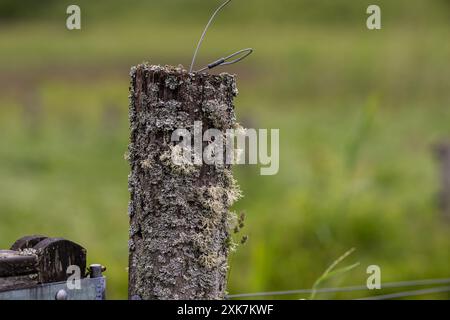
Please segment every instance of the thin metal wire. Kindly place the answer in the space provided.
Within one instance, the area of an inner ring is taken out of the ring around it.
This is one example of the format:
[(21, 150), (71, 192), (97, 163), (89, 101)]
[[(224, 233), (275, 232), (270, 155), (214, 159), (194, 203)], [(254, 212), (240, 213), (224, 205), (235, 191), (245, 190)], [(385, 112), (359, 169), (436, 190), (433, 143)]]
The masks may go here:
[[(243, 49), (232, 54), (224, 58), (219, 59), (205, 67), (195, 72), (202, 72), (206, 70), (214, 68), (221, 65), (230, 65), (238, 62), (244, 59), (252, 53), (254, 49), (249, 48)], [(227, 4), (231, 2), (231, 0), (227, 0), (220, 6), (216, 10), (211, 17), (206, 26), (200, 38), (194, 53), (191, 64), (189, 70), (190, 74), (192, 72), (198, 52), (205, 37), (206, 33), (208, 29), (218, 12), (224, 8)], [(245, 54), (238, 58), (231, 61), (226, 61), (243, 53)]]
[[(206, 70), (214, 68), (214, 67), (228, 65), (234, 64), (244, 59), (248, 56), (253, 52), (253, 48), (246, 48), (248, 49), (243, 49), (236, 52), (224, 58), (221, 58), (205, 67), (197, 71), (198, 72), (202, 72)], [(233, 60), (229, 61), (228, 60), (241, 54), (244, 53), (246, 53), (245, 54)]]
[[(441, 278), (437, 279), (427, 279), (408, 281), (382, 283), (382, 289), (387, 288), (393, 288), (406, 287), (427, 285), (438, 284), (443, 284), (450, 283), (450, 278)], [(307, 293), (311, 293), (313, 289), (299, 289), (297, 290), (278, 291), (266, 292), (248, 293), (228, 295), (229, 296), (225, 297), (230, 299), (234, 298), (253, 297), (266, 296), (287, 295)], [(347, 286), (349, 287), (326, 288), (320, 288), (315, 291), (318, 293), (348, 292), (351, 291), (361, 291), (368, 290), (367, 286)]]
[(385, 300), (399, 298), (403, 297), (416, 296), (425, 295), (435, 293), (446, 292), (450, 292), (450, 286), (440, 286), (442, 287), (438, 287), (425, 289), (410, 291), (406, 291), (389, 294), (362, 298), (356, 299), (354, 300)]
[(207, 31), (210, 25), (219, 11), (223, 9), (231, 0), (227, 0), (227, 1), (223, 3), (220, 7), (218, 7), (211, 17), (206, 26), (202, 34), (198, 43), (195, 51), (193, 57), (190, 67), (189, 72), (191, 73), (193, 69), (197, 54), (201, 45), (203, 41)]

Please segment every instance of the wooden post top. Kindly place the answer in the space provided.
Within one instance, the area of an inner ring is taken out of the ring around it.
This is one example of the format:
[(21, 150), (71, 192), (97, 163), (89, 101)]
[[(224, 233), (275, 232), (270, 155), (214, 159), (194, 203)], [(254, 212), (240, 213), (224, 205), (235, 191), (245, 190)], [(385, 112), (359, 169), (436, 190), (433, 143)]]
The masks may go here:
[(12, 245), (11, 250), (0, 250), (0, 291), (16, 289), (33, 286), (37, 284), (64, 281), (68, 279), (67, 268), (70, 266), (78, 266), (81, 276), (84, 277), (86, 270), (86, 249), (75, 243), (62, 238), (50, 238), (43, 236), (27, 236), (18, 240)]

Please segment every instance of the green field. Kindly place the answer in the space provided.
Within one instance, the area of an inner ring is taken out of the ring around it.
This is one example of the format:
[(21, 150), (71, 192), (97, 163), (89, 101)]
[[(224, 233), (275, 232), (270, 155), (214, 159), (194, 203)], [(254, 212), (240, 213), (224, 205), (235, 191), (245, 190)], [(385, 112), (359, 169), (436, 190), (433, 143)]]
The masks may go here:
[[(258, 167), (238, 166), (234, 171), (245, 196), (234, 208), (246, 211), (247, 221), (243, 231), (250, 239), (232, 255), (228, 292), (233, 293), (309, 288), (331, 262), (353, 246), (356, 250), (343, 265), (360, 262), (360, 266), (323, 284), (327, 286), (361, 285), (365, 283), (367, 266), (373, 264), (381, 266), (383, 282), (450, 277), (450, 248), (449, 225), (441, 217), (436, 200), (439, 189), (439, 171), (432, 152), (432, 144), (450, 137), (450, 1), (378, 1), (383, 11), (383, 30), (370, 32), (365, 26), (367, 1), (257, 1), (233, 2), (218, 18), (208, 34), (199, 56), (198, 67), (241, 48), (254, 47), (254, 55), (239, 64), (218, 70), (237, 74), (240, 93), (236, 100), (237, 119), (248, 128), (280, 128), (280, 172), (274, 176), (260, 176)], [(68, 31), (65, 27), (65, 9), (69, 3), (51, 1), (42, 9), (28, 1), (29, 8), (14, 5), (13, 0), (0, 3), (1, 18), (10, 17), (0, 24), (0, 247), (5, 249), (20, 236), (37, 233), (68, 238), (87, 247), (89, 262), (107, 265), (108, 298), (127, 298), (128, 191), (127, 186), (128, 165), (123, 156), (128, 144), (128, 92), (130, 67), (142, 62), (188, 66), (202, 29), (217, 2), (171, 0), (167, 1), (139, 1), (131, 7), (117, 1), (92, 4), (82, 0), (82, 31)], [(319, 294), (317, 298), (350, 298), (356, 294)], [(448, 293), (422, 297), (448, 298)], [(303, 298), (307, 296), (296, 295), (285, 298)]]

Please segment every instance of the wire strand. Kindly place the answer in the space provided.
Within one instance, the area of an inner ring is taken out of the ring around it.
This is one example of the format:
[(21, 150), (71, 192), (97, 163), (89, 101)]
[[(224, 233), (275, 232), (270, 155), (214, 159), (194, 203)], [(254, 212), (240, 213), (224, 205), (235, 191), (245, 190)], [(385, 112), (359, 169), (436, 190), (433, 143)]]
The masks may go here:
[(210, 25), (219, 11), (223, 9), (231, 0), (227, 0), (227, 1), (222, 4), (222, 5), (218, 7), (211, 17), (206, 26), (202, 34), (198, 43), (195, 51), (193, 57), (190, 67), (189, 72), (191, 73), (193, 69), (195, 62), (197, 54), (201, 45), (203, 41), (207, 31)]
[[(437, 284), (445, 284), (450, 283), (450, 278), (441, 278), (437, 279), (427, 279), (408, 281), (382, 283), (382, 289), (389, 288), (395, 288), (417, 286)], [(250, 297), (272, 296), (283, 295), (301, 294), (303, 293), (307, 294), (312, 292), (312, 289), (299, 289), (295, 290), (277, 291), (265, 292), (247, 293), (227, 295), (227, 299)], [(349, 287), (326, 288), (320, 288), (315, 291), (318, 293), (331, 293), (340, 292), (361, 291), (368, 290), (367, 286), (347, 286)]]
[(412, 296), (426, 295), (428, 294), (444, 292), (450, 292), (450, 286), (440, 286), (442, 287), (438, 287), (425, 289), (410, 291), (399, 292), (390, 294), (369, 297), (354, 299), (357, 300), (385, 300), (398, 298)]
[[(253, 52), (253, 48), (246, 48), (248, 49), (243, 49), (236, 52), (224, 58), (221, 58), (214, 62), (209, 64), (205, 67), (195, 72), (202, 72), (206, 70), (214, 68), (218, 66), (222, 66), (229, 65), (237, 63), (241, 61), (247, 57)], [(243, 55), (233, 60), (229, 61), (228, 60), (241, 54), (244, 53)]]

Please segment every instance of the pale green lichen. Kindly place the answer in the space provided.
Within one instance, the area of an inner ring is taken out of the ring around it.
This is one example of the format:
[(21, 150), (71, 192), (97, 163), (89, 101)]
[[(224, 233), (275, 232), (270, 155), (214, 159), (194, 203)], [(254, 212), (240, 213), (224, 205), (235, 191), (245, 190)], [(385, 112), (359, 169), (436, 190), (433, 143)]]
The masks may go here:
[(209, 252), (209, 253), (201, 255), (199, 259), (199, 263), (203, 266), (208, 269), (211, 269), (219, 267), (222, 269), (226, 270), (227, 266), (226, 265), (226, 260), (223, 255), (220, 255), (215, 252)]
[[(161, 154), (160, 159), (164, 166), (168, 167), (172, 172), (187, 175), (192, 174), (198, 172), (200, 165), (195, 165), (192, 160), (192, 157), (187, 158), (185, 155), (187, 153), (185, 149), (180, 145), (170, 145), (166, 151)], [(190, 150), (188, 154), (191, 154)]]
[(242, 197), (242, 194), (239, 187), (233, 178), (230, 185), (225, 186), (216, 185), (200, 187), (197, 192), (198, 192), (198, 196), (204, 208), (211, 210), (213, 212), (221, 212), (227, 208), (231, 207), (236, 201)]
[(141, 167), (144, 169), (151, 169), (152, 167), (152, 161), (149, 159), (145, 159), (141, 161)]

